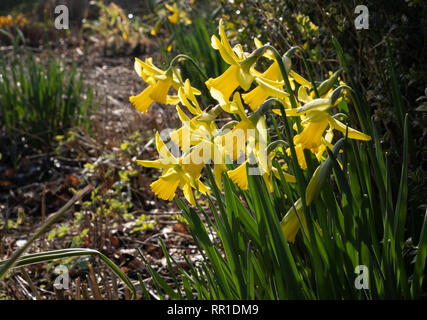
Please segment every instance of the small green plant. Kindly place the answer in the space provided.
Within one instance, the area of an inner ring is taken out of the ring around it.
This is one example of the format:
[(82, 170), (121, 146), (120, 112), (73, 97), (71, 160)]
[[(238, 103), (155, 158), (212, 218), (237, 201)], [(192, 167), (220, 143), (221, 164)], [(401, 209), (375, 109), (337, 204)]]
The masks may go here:
[(16, 54), (10, 57), (3, 56), (0, 65), (0, 125), (11, 138), (25, 136), (34, 146), (45, 147), (52, 147), (56, 136), (64, 133), (69, 127), (82, 125), (88, 128), (90, 116), (94, 105), (93, 92), (90, 86), (86, 87), (83, 83), (83, 75), (77, 73), (77, 67), (75, 63), (69, 69), (57, 59), (48, 59), (45, 64), (38, 62), (32, 53), (28, 52), (24, 57)]

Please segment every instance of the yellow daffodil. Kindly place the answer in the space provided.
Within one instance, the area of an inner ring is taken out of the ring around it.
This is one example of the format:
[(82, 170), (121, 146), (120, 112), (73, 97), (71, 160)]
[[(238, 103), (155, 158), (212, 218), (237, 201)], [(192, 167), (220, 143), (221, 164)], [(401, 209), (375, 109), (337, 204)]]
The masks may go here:
[(157, 34), (160, 29), (162, 25), (162, 20), (158, 20), (154, 26), (150, 31), (150, 34), (153, 36), (157, 35)]
[(171, 14), (173, 15), (168, 16), (168, 19), (171, 23), (176, 24), (178, 23), (180, 19), (182, 20), (188, 25), (192, 23), (190, 19), (188, 18), (187, 13), (179, 8), (178, 7), (177, 3), (174, 3), (171, 7), (169, 4), (165, 4), (166, 8), (173, 13)]
[[(239, 186), (243, 190), (247, 190), (248, 186), (247, 171), (247, 166), (256, 164), (258, 168), (252, 168), (255, 170), (252, 174), (258, 174), (262, 176), (270, 193), (273, 191), (273, 186), (272, 179), (273, 173), (278, 179), (280, 178), (276, 168), (273, 168), (272, 163), (272, 159), (274, 156), (274, 152), (268, 155), (266, 146), (267, 140), (267, 129), (264, 115), (258, 119), (256, 126), (256, 135), (251, 135), (244, 138), (248, 140), (246, 147), (247, 159), (234, 170), (229, 170), (227, 173), (231, 180)], [(285, 178), (288, 182), (296, 182), (295, 177), (294, 177), (284, 172)]]
[(156, 135), (156, 145), (160, 158), (153, 161), (137, 160), (138, 164), (147, 167), (163, 169), (161, 177), (150, 185), (152, 190), (156, 196), (162, 199), (171, 201), (174, 197), (178, 186), (182, 189), (185, 197), (190, 204), (195, 205), (195, 201), (192, 189), (196, 189), (202, 193), (209, 193), (208, 189), (200, 180), (201, 172), (205, 163), (196, 164), (191, 161), (191, 154), (180, 158), (175, 158), (169, 151), (164, 143), (161, 139), (158, 133)]
[[(151, 58), (147, 58), (144, 62), (137, 58), (135, 59), (135, 69), (137, 73), (143, 80), (149, 84), (149, 86), (137, 96), (131, 96), (130, 101), (139, 112), (146, 113), (150, 105), (155, 101), (163, 104), (167, 104), (171, 105), (176, 104), (180, 101), (179, 97), (175, 95), (173, 96), (168, 95), (170, 88), (173, 87), (177, 90), (183, 86), (183, 83), (178, 69), (165, 71), (158, 68), (153, 64)], [(200, 94), (200, 91), (194, 88), (190, 88), (194, 94)]]
[(299, 144), (305, 149), (317, 149), (322, 143), (322, 138), (325, 131), (329, 126), (333, 129), (340, 131), (345, 135), (348, 129), (348, 138), (353, 139), (367, 141), (371, 140), (371, 137), (361, 132), (347, 126), (343, 123), (331, 116), (328, 112), (319, 110), (314, 110), (312, 111), (307, 111), (305, 119), (301, 123), (304, 128), (302, 132), (294, 136), (294, 143), (298, 145)]
[[(252, 111), (256, 111), (261, 104), (268, 98), (274, 94), (274, 90), (276, 88), (273, 83), (277, 82), (279, 87), (283, 87), (283, 82), (280, 82), (282, 78), (281, 75), (279, 65), (275, 60), (271, 65), (266, 71), (259, 76), (255, 78), (258, 85), (256, 88), (247, 93), (242, 95), (242, 97), (246, 104), (248, 104)], [(273, 89), (273, 94), (270, 89), (271, 86)], [(282, 95), (285, 95), (284, 91)]]
[(249, 65), (242, 63), (248, 56), (239, 44), (232, 48), (229, 43), (224, 30), (222, 18), (219, 24), (219, 30), (220, 40), (214, 35), (211, 40), (212, 46), (214, 49), (219, 50), (220, 54), (224, 61), (231, 66), (220, 76), (214, 79), (212, 78), (205, 82), (208, 89), (214, 88), (222, 93), (225, 99), (229, 99), (232, 92), (240, 86), (245, 91), (249, 89), (254, 78), (250, 71), (251, 64)]
[(241, 119), (246, 119), (247, 117), (245, 112), (243, 106), (240, 95), (237, 91), (233, 96), (233, 100), (231, 101), (230, 101), (223, 96), (222, 92), (214, 88), (211, 88), (210, 92), (212, 97), (216, 100), (221, 108), (228, 113), (234, 114), (238, 114)]
[(194, 115), (201, 115), (202, 111), (195, 96), (195, 93), (194, 88), (191, 87), (189, 79), (187, 79), (184, 84), (184, 86), (180, 87), (178, 91), (178, 96), (182, 104), (186, 106), (189, 111)]
[[(222, 140), (221, 144), (225, 146), (226, 154), (231, 157), (232, 160), (236, 160), (244, 154), (246, 149), (246, 145), (251, 134), (260, 136), (257, 130), (256, 123), (246, 115), (243, 106), (239, 93), (235, 93), (233, 100), (229, 107), (234, 113), (238, 114), (241, 119), (234, 127), (232, 130), (222, 136)], [(261, 118), (265, 120), (263, 116)]]
[[(274, 188), (272, 180), (273, 175), (278, 179), (280, 179), (280, 176), (276, 168), (272, 167), (271, 162), (274, 156), (273, 154), (269, 154), (268, 164), (263, 170), (262, 163), (259, 159), (259, 144), (256, 149), (256, 154), (255, 159), (258, 159), (258, 168), (266, 184), (267, 188), (270, 193), (274, 191)], [(227, 174), (231, 180), (243, 190), (248, 190), (247, 166), (249, 165), (249, 159), (244, 162), (236, 168), (232, 170), (227, 171)], [(294, 183), (296, 182), (296, 178), (293, 176), (285, 172), (283, 172), (286, 181)]]
[[(254, 68), (252, 72), (255, 76), (256, 81), (269, 80), (273, 82), (277, 82), (281, 83), (282, 88), (283, 86), (283, 82), (281, 82), (283, 80), (279, 65), (271, 51), (268, 50), (262, 55), (274, 62), (269, 66), (265, 72), (261, 73), (257, 72)], [(249, 92), (241, 95), (246, 104), (248, 104), (252, 111), (256, 111), (261, 104), (269, 97), (271, 96), (271, 92), (268, 91), (268, 89), (261, 85), (258, 85), (257, 87)], [(256, 37), (254, 40), (257, 48), (261, 48), (263, 45)]]
[[(189, 83), (186, 82), (183, 88), (179, 88), (179, 96), (181, 101), (195, 117), (191, 119), (183, 112), (181, 108), (177, 107), (177, 112), (183, 126), (170, 134), (171, 139), (180, 147), (183, 152), (187, 152), (191, 146), (198, 146), (199, 150), (209, 150), (209, 157), (214, 163), (214, 176), (218, 187), (222, 190), (222, 173), (226, 171), (225, 160), (225, 154), (222, 137), (217, 135), (219, 131), (214, 121), (203, 121), (199, 120), (204, 114), (200, 108), (198, 103), (193, 93), (189, 88)], [(205, 162), (208, 162), (205, 156)]]
[(189, 111), (196, 116), (191, 119), (184, 113), (180, 107), (176, 106), (177, 113), (182, 123), (182, 127), (174, 131), (170, 135), (171, 139), (185, 152), (188, 151), (189, 147), (195, 145), (203, 140), (208, 140), (210, 141), (217, 131), (217, 128), (214, 121), (201, 121), (200, 118), (204, 114), (200, 107), (198, 102), (194, 94), (194, 91), (188, 79), (184, 82), (184, 86), (179, 88), (178, 93), (179, 98), (182, 104), (186, 106)]
[[(287, 116), (298, 116), (302, 119), (301, 124), (303, 128), (302, 132), (294, 136), (294, 142), (299, 164), (302, 169), (306, 169), (306, 165), (303, 150), (307, 149), (316, 155), (317, 159), (321, 161), (323, 152), (326, 150), (326, 146), (330, 146), (333, 136), (332, 130), (334, 129), (348, 135), (348, 139), (353, 139), (365, 141), (371, 140), (371, 137), (361, 132), (347, 126), (343, 123), (331, 116), (328, 110), (332, 108), (331, 94), (326, 98), (320, 98), (312, 100), (300, 86), (299, 95), (299, 100), (306, 103), (299, 108), (286, 110)], [(329, 128), (325, 137), (324, 133)], [(288, 156), (291, 150), (287, 150)]]

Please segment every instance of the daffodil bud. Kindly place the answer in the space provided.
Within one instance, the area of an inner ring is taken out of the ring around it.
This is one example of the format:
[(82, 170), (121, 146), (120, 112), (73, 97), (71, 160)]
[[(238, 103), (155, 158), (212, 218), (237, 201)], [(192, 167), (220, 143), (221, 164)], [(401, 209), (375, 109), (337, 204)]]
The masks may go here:
[(297, 113), (302, 113), (304, 112), (317, 110), (318, 111), (325, 111), (332, 107), (331, 99), (329, 98), (318, 98), (320, 99), (315, 99), (307, 103), (303, 106), (297, 109)]
[(155, 36), (160, 29), (160, 28), (162, 24), (162, 20), (158, 20), (153, 28), (151, 29), (150, 34), (153, 36)]
[(317, 89), (318, 91), (319, 96), (323, 96), (324, 95), (332, 88), (334, 84), (337, 80), (338, 76), (339, 76), (343, 69), (342, 68), (338, 70), (330, 77), (330, 78), (322, 82)]
[(305, 215), (303, 210), (302, 201), (300, 197), (289, 210), (282, 220), (280, 224), (283, 233), (285, 238), (289, 242), (294, 243), (297, 234), (300, 228), (300, 225), (302, 225), (306, 234), (308, 235), (308, 232)]

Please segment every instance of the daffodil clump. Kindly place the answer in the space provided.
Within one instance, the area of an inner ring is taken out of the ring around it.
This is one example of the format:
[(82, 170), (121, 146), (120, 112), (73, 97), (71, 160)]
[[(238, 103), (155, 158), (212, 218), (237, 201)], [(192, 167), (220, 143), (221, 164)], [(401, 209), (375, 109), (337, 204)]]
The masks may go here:
[[(256, 40), (254, 52), (245, 52), (241, 44), (230, 45), (221, 19), (219, 26), (219, 37), (212, 35), (211, 44), (229, 66), (223, 74), (206, 80), (205, 84), (216, 104), (208, 109), (200, 105), (201, 90), (191, 86), (191, 79), (182, 79), (177, 63), (186, 60), (198, 65), (189, 57), (181, 55), (172, 61), (167, 70), (162, 70), (154, 65), (151, 58), (135, 61), (135, 71), (149, 85), (139, 94), (129, 99), (138, 111), (145, 113), (154, 102), (174, 107), (182, 123), (181, 127), (174, 130), (167, 136), (156, 134), (156, 144), (160, 159), (154, 161), (137, 160), (141, 166), (162, 169), (161, 177), (151, 184), (151, 189), (159, 199), (170, 200), (174, 199), (179, 186), (189, 204), (196, 205), (196, 194), (210, 194), (210, 189), (203, 181), (203, 170), (207, 166), (213, 169), (214, 182), (221, 191), (224, 173), (242, 190), (248, 190), (248, 174), (261, 175), (270, 193), (274, 191), (275, 182), (280, 183), (284, 182), (292, 184), (296, 182), (296, 170), (307, 172), (307, 160), (318, 165), (307, 189), (306, 206), (318, 193), (321, 185), (322, 167), (328, 155), (327, 148), (339, 152), (334, 144), (334, 136), (338, 131), (347, 138), (366, 141), (371, 139), (368, 135), (349, 127), (341, 121), (343, 115), (336, 113), (336, 106), (346, 100), (346, 95), (351, 89), (339, 79), (340, 70), (331, 74), (330, 78), (320, 83), (309, 81), (293, 70), (290, 58), (291, 50), (281, 57), (273, 47)], [(287, 240), (293, 242), (300, 226), (306, 227), (303, 201), (300, 197), (284, 217), (281, 226)], [(273, 119), (278, 116), (286, 123), (292, 124), (284, 137), (277, 126), (270, 129), (267, 124), (267, 118)], [(272, 62), (266, 70), (261, 70), (256, 62), (261, 56)], [(173, 24), (182, 14), (173, 7), (169, 7), (173, 14), (169, 19)], [(175, 155), (171, 150), (174, 145), (180, 151)], [(272, 164), (277, 161), (280, 170)], [(232, 120), (224, 124), (224, 118)]]

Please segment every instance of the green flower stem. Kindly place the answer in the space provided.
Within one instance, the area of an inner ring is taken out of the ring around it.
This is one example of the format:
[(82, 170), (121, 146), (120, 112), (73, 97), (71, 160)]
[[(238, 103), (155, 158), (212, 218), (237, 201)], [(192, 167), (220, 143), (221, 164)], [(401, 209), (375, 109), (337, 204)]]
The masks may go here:
[(295, 51), (299, 51), (301, 54), (301, 55), (305, 69), (306, 69), (311, 83), (312, 83), (316, 98), (320, 98), (320, 96), (317, 87), (314, 80), (313, 75), (307, 61), (305, 57), (305, 53), (303, 49), (302, 48), (298, 46), (294, 46), (286, 52), (285, 56), (288, 57), (290, 57)]
[(208, 78), (208, 77), (205, 73), (195, 61), (190, 57), (184, 54), (180, 54), (173, 58), (174, 59), (170, 62), (169, 69), (170, 69), (174, 67), (180, 62), (186, 60), (191, 62), (206, 81)]

